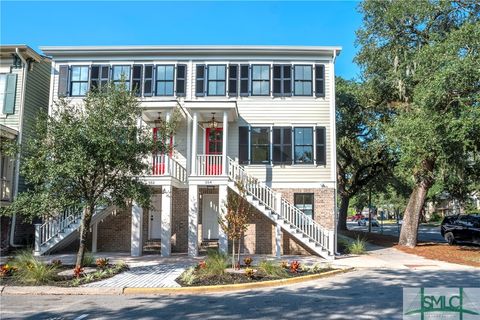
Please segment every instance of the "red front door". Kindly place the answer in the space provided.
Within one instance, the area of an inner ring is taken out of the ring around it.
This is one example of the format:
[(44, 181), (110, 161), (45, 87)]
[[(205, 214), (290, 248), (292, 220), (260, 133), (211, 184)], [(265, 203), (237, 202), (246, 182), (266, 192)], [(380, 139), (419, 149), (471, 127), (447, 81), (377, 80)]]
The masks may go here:
[(206, 128), (206, 152), (207, 156), (206, 165), (206, 175), (222, 175), (222, 159), (221, 157), (222, 153), (223, 141), (223, 132), (222, 128)]

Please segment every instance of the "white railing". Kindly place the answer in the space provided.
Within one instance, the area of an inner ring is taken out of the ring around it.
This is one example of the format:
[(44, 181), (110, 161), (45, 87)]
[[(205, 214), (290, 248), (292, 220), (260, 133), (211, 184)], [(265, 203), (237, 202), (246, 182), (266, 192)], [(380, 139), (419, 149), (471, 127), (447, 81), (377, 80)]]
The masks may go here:
[(40, 227), (40, 245), (42, 245), (66, 230), (66, 229), (80, 221), (82, 214), (82, 208), (76, 207), (68, 208), (59, 215), (57, 216), (48, 218)]
[(267, 186), (261, 183), (256, 179), (248, 175), (244, 168), (230, 158), (228, 158), (228, 176), (232, 181), (242, 183), (247, 195), (253, 196), (255, 200), (259, 201), (262, 205), (276, 213), (285, 221), (327, 251), (332, 255), (334, 254), (333, 244), (334, 238), (333, 234), (325, 229), (279, 194)]
[(222, 165), (222, 155), (197, 155), (195, 165), (196, 171), (196, 175), (201, 176), (214, 176), (223, 174)]
[(180, 181), (185, 182), (187, 177), (186, 169), (178, 162), (168, 155), (164, 154), (155, 154), (152, 158), (152, 176), (172, 176)]

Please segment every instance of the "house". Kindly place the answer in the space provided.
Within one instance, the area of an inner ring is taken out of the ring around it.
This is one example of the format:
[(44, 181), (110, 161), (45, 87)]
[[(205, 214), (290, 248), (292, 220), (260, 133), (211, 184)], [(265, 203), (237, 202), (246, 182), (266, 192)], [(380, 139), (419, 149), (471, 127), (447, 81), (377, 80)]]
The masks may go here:
[[(89, 89), (125, 79), (127, 85), (137, 94), (142, 110), (141, 125), (149, 126), (155, 135), (157, 123), (169, 119), (177, 108), (182, 115), (179, 127), (171, 142), (175, 150), (169, 154), (154, 154), (150, 160), (151, 170), (141, 178), (153, 188), (153, 208), (141, 208), (134, 204), (126, 213), (113, 208), (99, 209), (92, 219), (91, 251), (130, 251), (133, 256), (140, 256), (145, 250), (158, 248), (163, 257), (175, 252), (184, 252), (195, 257), (203, 246), (217, 246), (226, 253), (229, 241), (217, 222), (224, 212), (228, 192), (238, 192), (234, 181), (248, 179), (246, 200), (256, 209), (242, 245), (242, 252), (261, 254), (317, 254), (329, 259), (335, 255), (336, 219), (335, 199), (336, 193), (336, 168), (334, 63), (342, 48), (337, 47), (275, 46), (92, 46), (88, 47), (42, 47), (43, 52), (52, 58), (52, 91), (50, 106), (62, 95), (79, 104)], [(74, 240), (80, 216), (78, 212), (66, 212), (59, 218), (37, 226), (36, 253), (41, 254), (58, 250)]]
[[(25, 45), (0, 45), (0, 137), (1, 147), (0, 174), (1, 182), (0, 186), (1, 206), (8, 206), (19, 193), (26, 190), (24, 180), (18, 171), (23, 158), (21, 154), (16, 158), (12, 158), (4, 152), (8, 143), (24, 144), (31, 138), (36, 119), (39, 114), (48, 112), (50, 81), (51, 60)], [(1, 217), (1, 249), (12, 247), (33, 244), (33, 228), (31, 224), (23, 222), (21, 217), (14, 216), (11, 218)]]

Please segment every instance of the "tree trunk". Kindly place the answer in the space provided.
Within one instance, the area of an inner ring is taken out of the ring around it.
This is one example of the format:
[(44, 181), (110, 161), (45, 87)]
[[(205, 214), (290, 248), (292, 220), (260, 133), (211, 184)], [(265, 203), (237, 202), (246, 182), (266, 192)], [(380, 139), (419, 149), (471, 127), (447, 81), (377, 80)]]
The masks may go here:
[(87, 236), (88, 234), (91, 221), (94, 210), (94, 205), (87, 205), (84, 209), (84, 214), (81, 221), (80, 232), (80, 242), (76, 260), (76, 267), (82, 267), (83, 265), (83, 260), (85, 252), (86, 246)]
[(235, 238), (232, 238), (232, 268), (235, 269), (235, 252), (236, 254), (235, 247)]
[(340, 209), (339, 207), (338, 226), (338, 230), (347, 230), (347, 219), (350, 197), (344, 195), (340, 195), (341, 200)]
[(416, 184), (412, 192), (408, 203), (404, 213), (402, 226), (399, 240), (399, 244), (405, 246), (411, 247), (415, 247), (417, 243), (417, 237), (420, 214), (428, 191), (431, 184), (423, 181)]

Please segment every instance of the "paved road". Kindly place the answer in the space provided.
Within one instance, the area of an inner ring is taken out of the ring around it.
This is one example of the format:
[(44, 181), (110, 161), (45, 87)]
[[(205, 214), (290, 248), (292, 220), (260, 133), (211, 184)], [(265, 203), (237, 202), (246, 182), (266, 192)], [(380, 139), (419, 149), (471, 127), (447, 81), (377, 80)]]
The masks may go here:
[(447, 286), (480, 287), (479, 270), (444, 270), (440, 271), (403, 269), (362, 269), (350, 273), (288, 287), (233, 293), (195, 296), (191, 295), (179, 296), (16, 296), (1, 296), (1, 319), (55, 319), (59, 320), (116, 319), (271, 319), (402, 319), (402, 287), (426, 287)]
[[(427, 225), (419, 225), (418, 236), (420, 241), (435, 242), (446, 242), (443, 238), (440, 233), (440, 227), (435, 227)], [(383, 224), (383, 234), (398, 236), (400, 231), (400, 229), (398, 225), (394, 223)], [(369, 226), (358, 226), (358, 222), (347, 222), (347, 226), (349, 230), (356, 230), (367, 231)], [(382, 227), (372, 227), (372, 231), (378, 233), (382, 233)], [(382, 221), (379, 221), (380, 226)]]

